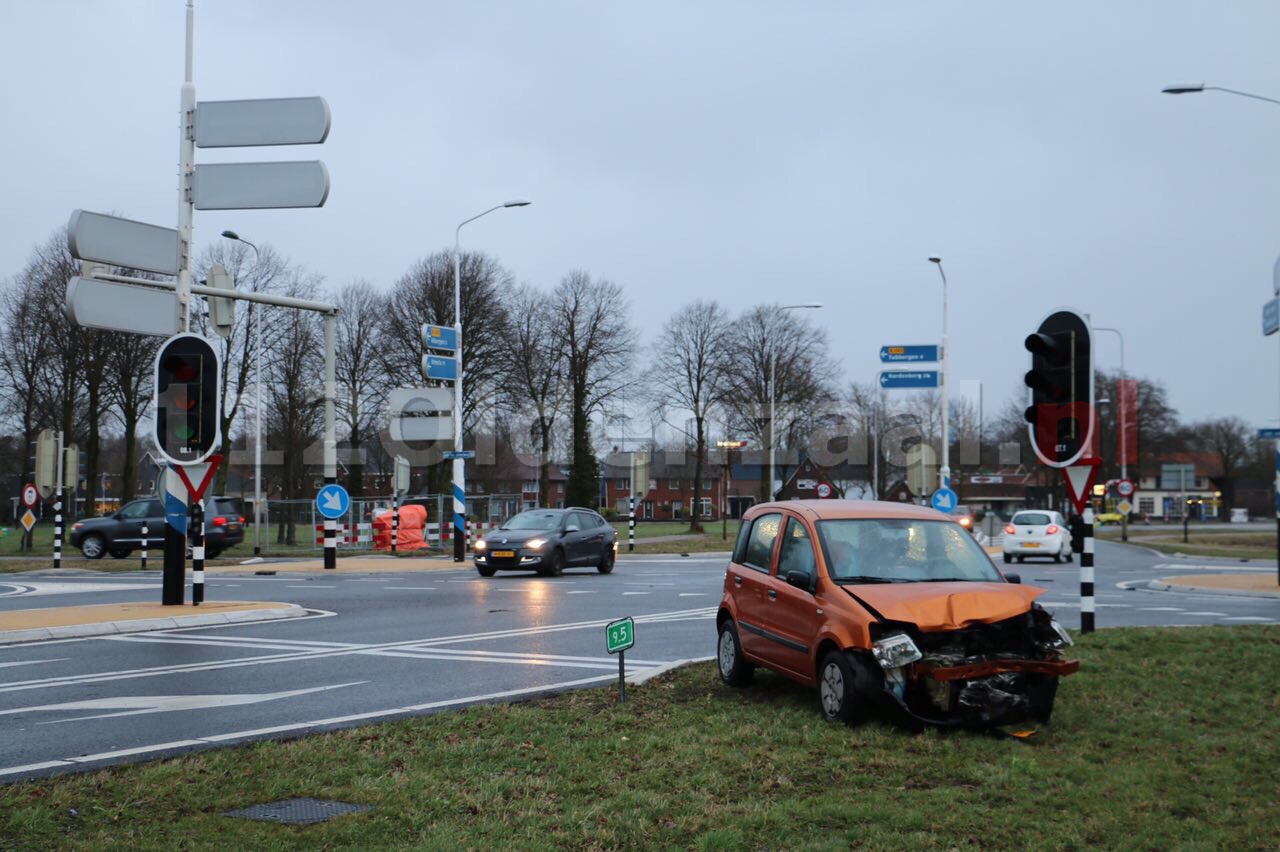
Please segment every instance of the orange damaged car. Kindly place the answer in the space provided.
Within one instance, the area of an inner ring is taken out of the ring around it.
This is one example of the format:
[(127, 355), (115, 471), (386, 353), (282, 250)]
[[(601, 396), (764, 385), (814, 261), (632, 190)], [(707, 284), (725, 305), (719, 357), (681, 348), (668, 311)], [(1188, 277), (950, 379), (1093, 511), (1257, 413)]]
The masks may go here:
[(986, 728), (1027, 721), (1049, 721), (1060, 677), (1078, 671), (1079, 661), (1063, 659), (1063, 650), (1073, 643), (1066, 631), (1034, 600), (1046, 590), (1022, 585), (1017, 574), (1002, 575), (971, 535), (952, 518), (928, 508), (889, 502), (814, 500), (757, 504), (745, 514), (724, 582), (724, 592), (717, 616), (719, 676), (730, 686), (747, 686), (757, 665), (818, 689), (822, 714), (827, 720), (860, 723), (876, 713), (887, 713), (914, 725)]

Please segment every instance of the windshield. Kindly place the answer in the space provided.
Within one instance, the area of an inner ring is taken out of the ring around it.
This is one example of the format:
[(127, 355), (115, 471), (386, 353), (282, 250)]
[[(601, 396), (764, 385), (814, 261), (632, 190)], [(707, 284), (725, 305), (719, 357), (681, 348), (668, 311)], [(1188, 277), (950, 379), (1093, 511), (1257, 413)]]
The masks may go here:
[(986, 554), (963, 528), (951, 522), (901, 519), (820, 520), (817, 524), (818, 535), (831, 577), (838, 582), (904, 582), (961, 581), (1004, 582)]
[(519, 530), (553, 530), (558, 528), (562, 516), (562, 512), (542, 510), (523, 512), (509, 519), (503, 524), (502, 529)]
[(1051, 519), (1048, 514), (1040, 513), (1020, 513), (1014, 517), (1012, 523), (1015, 525), (1047, 525), (1051, 523)]

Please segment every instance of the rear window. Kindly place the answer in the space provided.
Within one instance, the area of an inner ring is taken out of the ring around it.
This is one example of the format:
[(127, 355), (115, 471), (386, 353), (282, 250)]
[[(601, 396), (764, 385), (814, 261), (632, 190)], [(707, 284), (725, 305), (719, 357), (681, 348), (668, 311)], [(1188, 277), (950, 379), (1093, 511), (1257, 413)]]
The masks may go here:
[(1014, 516), (1012, 522), (1015, 525), (1047, 525), (1053, 522), (1051, 518), (1047, 513), (1022, 513)]

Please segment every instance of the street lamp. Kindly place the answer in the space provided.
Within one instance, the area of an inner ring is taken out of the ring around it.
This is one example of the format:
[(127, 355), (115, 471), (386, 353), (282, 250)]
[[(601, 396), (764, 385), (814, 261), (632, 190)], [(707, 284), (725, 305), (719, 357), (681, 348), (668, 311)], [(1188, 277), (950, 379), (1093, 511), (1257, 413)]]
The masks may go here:
[[(455, 230), (454, 271), (454, 283), (455, 331), (457, 339), (454, 414), (454, 452), (459, 454), (463, 451), (463, 341), (460, 290), (460, 231), (463, 226), (499, 209), (528, 206), (532, 202), (521, 199), (514, 199), (488, 209), (459, 223)], [(454, 562), (462, 562), (465, 558), (464, 530), (465, 526), (465, 460), (456, 454), (452, 461)]]
[[(1162, 92), (1173, 95), (1210, 91), (1217, 91), (1274, 104), (1280, 106), (1280, 100), (1256, 94), (1223, 87), (1207, 85), (1203, 83), (1184, 83), (1170, 85), (1163, 88)], [(1278, 471), (1275, 481), (1276, 516), (1277, 524), (1277, 582), (1280, 583), (1280, 471)], [(1280, 467), (1280, 439), (1276, 440), (1275, 447), (1277, 463)], [(1280, 285), (1277, 285), (1275, 296), (1280, 297)], [(1184, 541), (1185, 539), (1185, 524), (1184, 526)]]
[[(254, 557), (261, 556), (261, 505), (262, 501), (261, 478), (262, 403), (261, 358), (262, 347), (261, 334), (262, 317), (259, 312), (256, 323), (255, 338), (255, 391), (256, 401), (255, 446), (254, 455), (255, 459), (254, 512)], [(224, 230), (220, 235), (230, 240), (242, 242), (252, 248), (255, 254), (255, 274), (260, 266), (260, 253), (255, 244), (240, 237), (234, 230)], [(254, 303), (250, 302), (249, 310), (251, 314), (257, 309)]]
[[(769, 430), (769, 470), (768, 495), (770, 500), (774, 499), (776, 418), (775, 399), (776, 369), (776, 341), (771, 341), (770, 350), (769, 403), (770, 407)], [(819, 309), (824, 306), (820, 303), (805, 303), (778, 307), (778, 311), (783, 311), (801, 309)]]
[(942, 373), (942, 464), (939, 471), (939, 483), (941, 488), (950, 488), (951, 474), (949, 463), (949, 446), (950, 442), (949, 425), (949, 360), (950, 354), (948, 336), (948, 306), (947, 281), (940, 257), (928, 257), (929, 262), (936, 264), (942, 280), (943, 296)]

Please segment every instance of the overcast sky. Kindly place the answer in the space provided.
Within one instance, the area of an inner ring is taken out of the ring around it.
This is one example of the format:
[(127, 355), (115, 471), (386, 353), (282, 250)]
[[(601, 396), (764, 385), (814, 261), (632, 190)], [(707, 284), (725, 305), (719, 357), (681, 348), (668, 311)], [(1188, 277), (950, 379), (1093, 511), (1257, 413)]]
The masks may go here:
[[(574, 267), (623, 285), (646, 344), (673, 310), (693, 298), (716, 299), (736, 309), (760, 302), (821, 301), (815, 313), (848, 380), (873, 380), (880, 345), (936, 342), (941, 335), (941, 283), (928, 255), (942, 255), (950, 283), (953, 378), (983, 382), (988, 416), (1018, 389), (1027, 366), (1022, 340), (1052, 308), (1069, 305), (1124, 333), (1129, 373), (1162, 381), (1185, 421), (1235, 413), (1257, 426), (1276, 426), (1280, 400), (1277, 339), (1261, 336), (1261, 317), (1280, 243), (1280, 106), (1215, 92), (1172, 97), (1159, 92), (1169, 82), (1198, 81), (1280, 97), (1276, 52), (1280, 5), (1273, 2), (852, 2), (332, 2), (328, 0), (197, 0), (194, 76), (198, 100), (323, 95), (334, 118), (324, 146), (197, 151), (197, 162), (322, 158), (333, 181), (326, 207), (310, 210), (196, 212), (197, 252), (228, 227), (322, 274), (334, 288), (360, 277), (386, 289), (418, 258), (451, 245), (456, 223), (510, 197), (531, 198), (533, 207), (497, 212), (463, 229), (463, 245), (495, 255), (519, 279), (549, 288)], [(33, 249), (80, 208), (176, 225), (177, 115), (183, 68), (184, 0), (0, 0), (0, 278), (17, 274)], [(1118, 367), (1119, 345), (1099, 334), (1098, 365)]]

